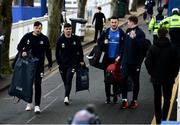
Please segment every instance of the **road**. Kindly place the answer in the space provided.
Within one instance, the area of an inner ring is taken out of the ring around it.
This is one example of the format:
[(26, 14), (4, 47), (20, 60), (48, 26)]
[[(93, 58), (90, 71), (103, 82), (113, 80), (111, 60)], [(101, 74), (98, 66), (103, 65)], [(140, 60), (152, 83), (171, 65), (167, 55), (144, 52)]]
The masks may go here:
[[(25, 110), (26, 102), (21, 101), (17, 104), (13, 104), (13, 98), (7, 95), (7, 90), (0, 93), (0, 123), (7, 124), (7, 123), (20, 124), (30, 123), (31, 124), (63, 124), (67, 123), (67, 118), (72, 115), (77, 111), (81, 109), (87, 104), (92, 103), (96, 105), (96, 111), (100, 118), (103, 124), (145, 124), (150, 124), (154, 116), (154, 112), (153, 106), (154, 108), (153, 97), (153, 89), (151, 84), (149, 80), (149, 76), (147, 72), (143, 63), (140, 76), (140, 87), (139, 98), (138, 100), (140, 104), (139, 108), (134, 110), (130, 109), (124, 110), (120, 109), (121, 99), (121, 96), (117, 104), (104, 104), (105, 99), (105, 95), (103, 79), (103, 71), (97, 69), (90, 66), (89, 68), (90, 82), (90, 91), (75, 92), (75, 76), (73, 79), (73, 84), (71, 94), (71, 101), (69, 106), (65, 106), (63, 102), (64, 96), (64, 87), (57, 67), (54, 68), (55, 70), (43, 79), (42, 88), (42, 97), (41, 108), (42, 112), (38, 115), (35, 115), (33, 111), (27, 112)], [(147, 26), (143, 22), (140, 27), (146, 32), (146, 37), (152, 40), (152, 38), (149, 34), (147, 30)], [(90, 46), (84, 49), (84, 53), (87, 55), (93, 46)], [(130, 91), (127, 98), (131, 99), (132, 93)], [(86, 57), (85, 59), (86, 63), (88, 64)]]

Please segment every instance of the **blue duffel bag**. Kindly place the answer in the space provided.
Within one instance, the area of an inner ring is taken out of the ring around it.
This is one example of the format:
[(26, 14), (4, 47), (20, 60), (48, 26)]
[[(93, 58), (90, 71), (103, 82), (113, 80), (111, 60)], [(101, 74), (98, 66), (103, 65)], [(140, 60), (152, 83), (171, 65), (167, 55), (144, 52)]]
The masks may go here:
[(23, 100), (30, 103), (31, 102), (32, 102), (33, 84), (34, 79), (37, 66), (38, 60), (37, 58), (33, 57), (30, 51), (26, 57), (23, 57), (19, 56), (15, 64), (14, 70), (12, 78), (10, 87), (8, 93), (11, 96), (13, 96)]
[(85, 66), (82, 66), (76, 69), (76, 92), (85, 90), (89, 90), (89, 68)]

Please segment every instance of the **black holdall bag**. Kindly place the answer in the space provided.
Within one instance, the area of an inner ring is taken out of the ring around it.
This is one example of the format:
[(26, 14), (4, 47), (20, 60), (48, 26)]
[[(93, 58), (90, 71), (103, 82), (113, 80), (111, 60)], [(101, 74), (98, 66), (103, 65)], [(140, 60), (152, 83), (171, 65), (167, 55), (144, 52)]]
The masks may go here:
[(38, 59), (32, 56), (31, 52), (28, 52), (28, 55), (25, 57), (21, 57), (20, 54), (15, 64), (14, 68), (14, 72), (12, 78), (10, 87), (8, 93), (11, 96), (13, 96), (23, 100), (27, 102), (32, 102), (33, 84), (35, 74), (37, 66), (38, 60)]
[(85, 90), (89, 90), (89, 68), (84, 65), (85, 66), (80, 66), (80, 67), (76, 69), (76, 92)]
[(107, 59), (106, 58), (105, 52), (100, 50), (98, 46), (99, 45), (95, 45), (90, 53), (87, 57), (89, 59), (89, 63), (90, 65), (99, 69), (104, 69), (106, 66)]

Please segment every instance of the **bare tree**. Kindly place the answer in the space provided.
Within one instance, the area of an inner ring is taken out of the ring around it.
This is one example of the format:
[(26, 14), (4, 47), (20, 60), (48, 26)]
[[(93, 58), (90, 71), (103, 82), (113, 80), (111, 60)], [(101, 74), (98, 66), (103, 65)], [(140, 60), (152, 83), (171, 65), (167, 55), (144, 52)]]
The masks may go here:
[(11, 72), (11, 68), (9, 64), (9, 50), (10, 38), (12, 23), (12, 0), (1, 0), (0, 3), (0, 21), (1, 35), (2, 33), (5, 37), (3, 46), (2, 51), (2, 73), (5, 74), (10, 74)]
[(78, 0), (78, 8), (77, 17), (80, 18), (84, 18), (85, 11), (85, 7), (87, 2), (87, 0)]
[(137, 8), (138, 0), (133, 0), (132, 7), (132, 11), (137, 11)]
[(117, 16), (118, 17), (119, 16), (118, 11), (118, 0), (112, 0), (111, 3), (111, 16)]
[(61, 15), (63, 3), (64, 0), (48, 0), (48, 36), (52, 47), (55, 47), (56, 43), (57, 40), (60, 35), (61, 31), (61, 25), (60, 27), (61, 19)]

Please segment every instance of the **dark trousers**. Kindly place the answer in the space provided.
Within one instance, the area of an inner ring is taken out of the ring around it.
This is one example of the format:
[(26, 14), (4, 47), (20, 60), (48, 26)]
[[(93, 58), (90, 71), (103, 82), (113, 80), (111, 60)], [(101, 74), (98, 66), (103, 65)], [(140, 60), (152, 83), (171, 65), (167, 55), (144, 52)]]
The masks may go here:
[(68, 97), (68, 99), (71, 91), (72, 86), (72, 82), (73, 76), (75, 72), (75, 69), (71, 67), (67, 67), (69, 68), (63, 68), (63, 70), (59, 69), (60, 73), (61, 76), (64, 83), (65, 91), (65, 97)]
[(94, 40), (95, 43), (97, 41), (98, 33), (98, 31), (100, 35), (102, 32), (103, 27), (101, 28), (102, 27), (98, 28), (100, 27), (95, 27), (95, 31)]
[(161, 7), (162, 5), (162, 0), (158, 0), (157, 3), (157, 7)]
[[(105, 88), (106, 98), (109, 99), (110, 99), (111, 95), (111, 87), (112, 85), (113, 92), (113, 96), (117, 96), (119, 88), (119, 87), (118, 83), (111, 84), (106, 82), (105, 83)], [(106, 68), (104, 70), (104, 79), (105, 81), (106, 71), (106, 70), (109, 65), (114, 63), (115, 61), (115, 59), (108, 59)]]
[(35, 79), (34, 83), (35, 87), (35, 106), (40, 106), (41, 98), (41, 86), (43, 74), (44, 70), (43, 72), (43, 67), (39, 66), (41, 67), (38, 67), (35, 75)]
[(126, 73), (125, 79), (124, 77), (122, 84), (123, 82), (122, 87), (122, 99), (127, 99), (128, 87), (128, 83), (127, 85), (128, 81), (128, 78), (129, 76), (132, 80), (133, 84), (133, 99), (131, 100), (136, 100), (138, 99), (139, 89), (140, 84), (139, 79), (140, 71), (141, 67), (136, 65), (127, 65), (126, 68), (127, 68), (126, 71), (127, 75)]
[[(165, 83), (161, 83), (153, 82), (154, 94), (154, 106), (156, 121), (157, 124), (160, 124), (161, 122), (161, 120), (166, 120), (167, 118), (168, 113), (170, 104), (170, 101), (172, 93), (173, 84), (169, 82)], [(162, 95), (163, 93), (164, 101), (163, 107), (161, 110)]]

